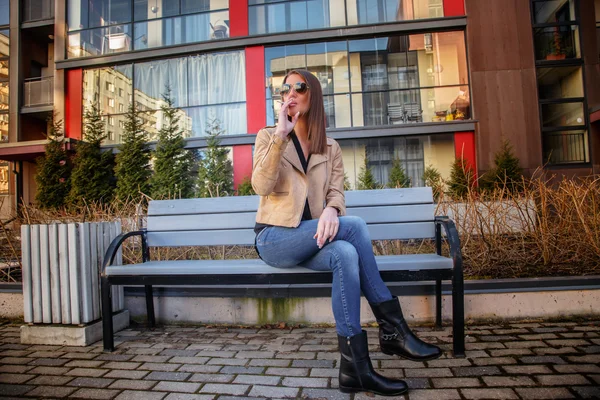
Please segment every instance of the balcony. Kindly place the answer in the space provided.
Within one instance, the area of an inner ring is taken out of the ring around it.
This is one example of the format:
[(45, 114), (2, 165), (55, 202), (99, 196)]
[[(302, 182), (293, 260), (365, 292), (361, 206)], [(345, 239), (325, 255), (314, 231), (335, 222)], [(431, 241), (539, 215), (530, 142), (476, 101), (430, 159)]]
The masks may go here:
[(49, 106), (53, 104), (54, 87), (53, 86), (54, 81), (53, 76), (48, 76), (46, 77), (42, 77), (26, 79), (25, 78), (23, 95), (24, 99), (23, 103), (23, 107), (32, 107)]
[(54, 0), (25, 0), (23, 7), (23, 23), (28, 22), (39, 21), (43, 20), (54, 19)]

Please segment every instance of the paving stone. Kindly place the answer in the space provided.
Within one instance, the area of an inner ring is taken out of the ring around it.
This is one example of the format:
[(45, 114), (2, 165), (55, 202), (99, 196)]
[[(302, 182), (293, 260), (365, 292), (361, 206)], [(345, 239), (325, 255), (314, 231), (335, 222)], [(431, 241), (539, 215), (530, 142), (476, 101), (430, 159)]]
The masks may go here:
[(275, 358), (280, 359), (315, 359), (316, 357), (316, 353), (314, 352), (294, 352), (292, 353), (280, 353), (276, 354)]
[(77, 398), (90, 399), (109, 400), (113, 398), (120, 392), (119, 390), (103, 389), (99, 389), (81, 388), (72, 394), (70, 397)]
[(168, 360), (169, 363), (191, 364), (204, 364), (211, 358), (207, 357), (193, 357), (175, 356)]
[(199, 365), (191, 364), (193, 365), (183, 364), (179, 369), (179, 371), (183, 372), (204, 373), (215, 373), (220, 371), (223, 367), (224, 366), (216, 365)]
[(476, 378), (470, 378), (465, 377), (461, 378), (433, 378), (432, 381), (434, 388), (450, 388), (473, 387), (477, 387), (482, 386), (481, 382)]
[(553, 333), (538, 333), (540, 334), (535, 334), (519, 335), (519, 338), (525, 340), (536, 340), (553, 339), (557, 339), (560, 337), (559, 336)]
[(505, 343), (507, 348), (518, 349), (526, 348), (543, 347), (547, 345), (543, 342), (541, 341), (516, 341), (512, 342), (509, 342)]
[[(213, 383), (208, 383), (203, 386), (200, 391), (202, 393), (230, 394), (233, 395), (244, 395), (250, 386), (248, 385), (221, 384)], [(274, 397), (281, 397), (277, 394), (272, 393)], [(267, 388), (273, 389), (273, 387), (269, 387)], [(252, 397), (253, 395), (251, 392), (250, 394)], [(254, 386), (255, 389), (258, 386)]]
[(461, 389), (461, 392), (466, 399), (497, 399), (501, 400), (518, 399), (517, 395), (512, 389), (490, 388), (482, 388), (478, 389)]
[(461, 399), (459, 392), (455, 389), (425, 389), (423, 390), (415, 390), (410, 392), (410, 400), (430, 400), (434, 399), (439, 400), (456, 400)]
[(139, 366), (138, 369), (143, 370), (159, 371), (166, 372), (171, 372), (177, 370), (181, 365), (182, 364), (168, 363), (155, 363), (147, 362)]
[(335, 361), (333, 360), (294, 360), (293, 359), (291, 367), (310, 368), (333, 368)]
[(515, 359), (511, 357), (489, 357), (491, 358), (487, 358), (473, 359), (473, 363), (478, 366), (499, 365), (506, 365), (515, 364), (517, 363)]
[(275, 376), (250, 375), (249, 375), (238, 375), (233, 382), (234, 384), (267, 385), (275, 386), (279, 384), (281, 377)]
[(556, 340), (548, 340), (545, 342), (551, 346), (558, 346), (565, 347), (572, 346), (570, 347), (577, 346), (583, 346), (590, 345), (590, 342), (586, 340), (580, 339), (560, 339)]
[(111, 378), (134, 379), (140, 379), (149, 374), (151, 372), (147, 371), (141, 371), (121, 370), (113, 370), (103, 376), (106, 378)]
[[(410, 390), (419, 389), (427, 389), (431, 388), (431, 386), (428, 378), (403, 378), (403, 379), (407, 384), (409, 386)], [(438, 379), (446, 379), (444, 378), (435, 378)]]
[(193, 374), (189, 379), (190, 382), (197, 382), (218, 383), (228, 383), (232, 382), (235, 376), (234, 375), (220, 374), (207, 374), (202, 373), (198, 374)]
[(522, 386), (535, 386), (536, 384), (530, 377), (526, 376), (486, 376), (481, 377), (487, 386), (509, 387)]
[(562, 399), (570, 399), (575, 397), (565, 388), (516, 388), (515, 390), (522, 399), (527, 400), (532, 399), (539, 400)]
[(426, 367), (424, 363), (422, 362), (418, 362), (401, 359), (395, 359), (397, 360), (390, 361), (384, 360), (380, 361), (381, 368), (424, 368)]
[(104, 388), (110, 385), (114, 380), (112, 379), (101, 378), (97, 378), (79, 377), (69, 382), (69, 386), (85, 387), (98, 388)]
[[(453, 372), (448, 368), (422, 368), (420, 369), (406, 369), (404, 374), (408, 377), (451, 377)], [(469, 367), (464, 367), (467, 368)]]
[(300, 390), (299, 388), (294, 388), (278, 387), (268, 386), (254, 385), (251, 390), (249, 394), (251, 396), (260, 397), (262, 396), (270, 398), (297, 398)]
[(31, 397), (44, 397), (59, 398), (68, 396), (77, 390), (76, 388), (65, 387), (59, 386), (39, 386), (34, 389), (26, 393), (26, 396)]
[(450, 358), (446, 359), (439, 359), (426, 362), (428, 367), (457, 367), (470, 366), (473, 364), (466, 358)]
[(118, 362), (114, 361), (112, 362), (108, 362), (102, 366), (104, 367), (102, 368), (112, 369), (129, 370), (133, 370), (138, 368), (143, 363), (133, 362)]
[(454, 375), (458, 377), (471, 376), (478, 376), (497, 375), (501, 375), (501, 371), (495, 366), (487, 366), (485, 367), (464, 367), (452, 368)]
[[(487, 342), (483, 343), (479, 342), (480, 343), (467, 343), (465, 344), (465, 348), (469, 350), (477, 350), (494, 349), (507, 348), (504, 344), (496, 342)], [(519, 343), (517, 342), (508, 342), (505, 344), (515, 343)]]
[(20, 385), (4, 384), (0, 384), (0, 396), (20, 396), (30, 391), (35, 388), (35, 386), (29, 385)]
[(228, 358), (233, 357), (236, 353), (237, 352), (231, 351), (220, 351), (204, 350), (200, 350), (196, 355), (200, 357), (205, 357), (224, 358)]
[(222, 373), (229, 374), (262, 374), (264, 370), (264, 367), (243, 367), (231, 366), (227, 366), (222, 368), (220, 372)]
[(212, 365), (225, 365), (242, 366), (247, 364), (249, 360), (245, 359), (225, 358), (211, 358), (207, 363), (207, 364)]
[(36, 385), (47, 385), (60, 386), (66, 384), (76, 378), (69, 376), (51, 376), (47, 375), (45, 376), (39, 376), (29, 382), (29, 384)]
[(578, 353), (578, 352), (575, 348), (571, 347), (561, 347), (557, 348), (549, 347), (545, 347), (541, 348), (536, 348), (532, 349), (536, 354), (541, 355), (556, 355), (567, 354)]
[(249, 364), (251, 366), (262, 366), (269, 367), (267, 366), (280, 367), (289, 367), (292, 362), (292, 360), (275, 359), (252, 359)]
[(580, 364), (589, 363), (600, 363), (600, 355), (588, 355), (584, 356), (569, 356), (567, 359), (571, 362)]
[(39, 358), (35, 359), (29, 363), (30, 365), (45, 366), (52, 366), (59, 367), (64, 365), (70, 361), (69, 359), (60, 359), (42, 358)]
[(533, 355), (532, 350), (531, 350), (527, 348), (513, 348), (509, 349), (499, 349), (489, 350), (491, 357), (517, 356), (528, 355)]
[[(78, 352), (70, 352), (61, 356), (61, 358), (69, 359), (84, 360), (89, 360), (93, 359), (98, 356), (96, 353)], [(100, 360), (98, 361), (102, 361), (104, 360)]]
[(587, 386), (589, 387), (572, 387), (571, 389), (578, 394), (581, 398), (588, 399), (600, 399), (600, 387), (591, 387)]
[(197, 383), (183, 382), (160, 382), (152, 389), (155, 391), (177, 392), (190, 393), (194, 393), (200, 388), (201, 384)]
[(117, 396), (114, 400), (159, 400), (163, 399), (166, 395), (166, 393), (158, 392), (136, 391), (130, 390), (126, 390)]
[(586, 385), (591, 383), (582, 375), (576, 374), (560, 374), (558, 375), (536, 375), (536, 379), (543, 385), (548, 386), (556, 386), (579, 385)]
[(339, 373), (339, 369), (329, 368), (312, 368), (310, 371), (310, 376), (313, 377), (338, 377)]
[(111, 389), (121, 389), (142, 390), (148, 390), (156, 385), (156, 381), (140, 380), (123, 379), (119, 379), (112, 383), (109, 387)]
[[(178, 393), (171, 393), (163, 400), (212, 400), (216, 397), (213, 395), (200, 395), (196, 394)], [(222, 400), (226, 399), (226, 397), (221, 395), (220, 399)]]
[(282, 384), (283, 386), (294, 387), (299, 387), (326, 388), (328, 385), (328, 378), (315, 378), (307, 377), (309, 378), (291, 377), (287, 377), (283, 379)]
[(483, 350), (466, 350), (465, 353), (466, 358), (473, 358), (490, 357), (490, 355)]
[(66, 366), (64, 367), (77, 368), (96, 368), (106, 363), (105, 361), (85, 360), (73, 360), (64, 365)]
[(49, 375), (65, 375), (69, 370), (70, 372), (70, 368), (56, 367), (39, 366), (29, 371), (28, 372), (32, 374)]
[(34, 368), (33, 366), (19, 365), (0, 365), (0, 373), (25, 373), (30, 370)]
[(134, 357), (133, 355), (121, 354), (102, 354), (95, 358), (96, 360), (109, 361), (129, 361)]
[(28, 364), (34, 360), (33, 358), (19, 357), (4, 357), (0, 359), (0, 364), (15, 364), (19, 365)]
[(159, 356), (168, 356), (195, 357), (198, 352), (198, 350), (194, 350), (174, 349), (165, 349), (159, 353)]
[(109, 371), (108, 369), (104, 369), (84, 368), (74, 368), (66, 373), (66, 375), (72, 376), (89, 377), (99, 377), (103, 375)]
[(547, 366), (541, 365), (518, 365), (514, 366), (501, 366), (505, 371), (510, 374), (543, 374), (552, 372)]
[(309, 372), (309, 368), (285, 368), (269, 367), (265, 372), (266, 375), (275, 375), (300, 377), (304, 377), (308, 376)]
[(554, 365), (554, 369), (560, 373), (600, 373), (600, 366), (593, 364), (574, 364), (576, 365), (570, 364), (572, 365)]
[[(334, 389), (319, 389), (310, 388), (306, 389), (302, 389), (301, 398), (304, 399), (316, 399), (323, 400), (321, 399), (338, 400), (350, 400), (350, 395), (343, 393), (338, 390)], [(355, 400), (359, 399), (361, 394), (356, 394), (354, 397)], [(391, 399), (391, 397), (387, 397), (387, 399)]]
[(0, 374), (0, 383), (9, 384), (20, 384), (24, 383), (32, 378), (36, 376), (37, 375), (25, 374), (24, 374), (2, 373), (4, 374)]
[(153, 371), (143, 379), (148, 380), (157, 380), (161, 381), (165, 380), (170, 381), (184, 381), (192, 374), (187, 372), (171, 372)]
[(524, 356), (520, 358), (520, 362), (527, 364), (566, 364), (566, 361), (559, 356)]

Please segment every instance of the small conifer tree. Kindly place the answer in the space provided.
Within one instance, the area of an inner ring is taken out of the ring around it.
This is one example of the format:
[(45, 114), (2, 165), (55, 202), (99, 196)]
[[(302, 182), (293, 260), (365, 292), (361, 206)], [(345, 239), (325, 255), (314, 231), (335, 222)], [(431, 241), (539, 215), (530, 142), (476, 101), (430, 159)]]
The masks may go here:
[(125, 117), (124, 126), (124, 131), (122, 137), (122, 142), (119, 148), (119, 152), (116, 157), (116, 163), (115, 172), (117, 179), (116, 195), (119, 200), (124, 201), (137, 198), (141, 194), (150, 194), (150, 177), (152, 172), (150, 166), (150, 149), (147, 143), (147, 134), (143, 128), (143, 124), (136, 114), (131, 104)]
[(388, 188), (406, 188), (411, 186), (410, 178), (406, 174), (405, 170), (400, 159), (395, 157), (392, 164), (392, 168), (390, 172), (389, 177)]
[(71, 187), (68, 199), (68, 204), (76, 206), (88, 203), (102, 202), (107, 203), (112, 199), (114, 188), (114, 158), (111, 151), (102, 151), (101, 144), (106, 137), (104, 129), (104, 123), (96, 103), (84, 112), (84, 132), (83, 141), (78, 143), (76, 147), (76, 154), (73, 160), (73, 169), (71, 177)]
[(523, 177), (519, 159), (514, 155), (512, 145), (507, 140), (503, 140), (501, 149), (494, 155), (494, 167), (483, 176), (482, 176), (480, 180), (482, 188), (488, 190), (492, 190), (497, 187), (505, 188), (512, 192), (518, 191), (522, 184), (522, 179)]
[(70, 190), (70, 183), (71, 165), (70, 160), (64, 146), (64, 134), (62, 131), (62, 121), (57, 119), (56, 113), (48, 118), (49, 129), (48, 138), (49, 142), (45, 145), (45, 154), (36, 160), (37, 166), (37, 171), (35, 178), (37, 185), (36, 201), (41, 208), (50, 209), (57, 209), (64, 206)]
[(444, 183), (440, 172), (436, 168), (429, 164), (425, 169), (423, 175), (423, 181), (425, 182), (425, 186), (432, 188), (433, 195), (435, 200), (438, 201), (444, 190)]
[(368, 165), (368, 161), (366, 156), (364, 159), (364, 164), (360, 172), (358, 177), (357, 188), (359, 190), (363, 190), (376, 189), (380, 186), (376, 180), (372, 172), (370, 167)]
[(474, 173), (471, 167), (467, 165), (466, 161), (462, 158), (458, 158), (452, 163), (450, 179), (448, 183), (448, 191), (451, 197), (458, 200), (466, 198), (469, 193), (474, 187)]
[(182, 131), (179, 125), (179, 110), (175, 109), (170, 89), (168, 86), (163, 97), (163, 103), (161, 109), (164, 118), (164, 122), (158, 133), (158, 141), (153, 155), (154, 161), (154, 173), (151, 179), (151, 191), (153, 199), (170, 198), (188, 198), (194, 196), (194, 182), (193, 169), (195, 161), (195, 153), (185, 149), (185, 142)]
[(225, 132), (221, 127), (220, 123), (217, 119), (213, 119), (209, 124), (206, 130), (207, 138), (207, 147), (204, 151), (199, 163), (199, 170), (198, 175), (199, 179), (198, 186), (198, 197), (219, 197), (233, 195), (233, 169), (232, 164), (228, 157), (230, 149), (220, 146), (220, 135)]
[(351, 182), (350, 181), (348, 176), (346, 172), (344, 172), (344, 191), (348, 191), (352, 190)]
[(252, 186), (250, 177), (246, 177), (238, 184), (237, 193), (238, 196), (245, 196), (254, 195), (256, 194)]

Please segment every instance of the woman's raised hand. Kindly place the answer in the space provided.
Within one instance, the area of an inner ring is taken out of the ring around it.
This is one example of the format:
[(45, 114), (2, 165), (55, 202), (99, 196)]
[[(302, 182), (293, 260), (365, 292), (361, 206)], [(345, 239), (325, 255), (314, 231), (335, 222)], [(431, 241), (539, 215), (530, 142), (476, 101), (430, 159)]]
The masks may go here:
[(300, 112), (298, 112), (292, 117), (290, 122), (288, 119), (288, 113), (289, 105), (293, 99), (291, 98), (283, 102), (279, 111), (279, 115), (277, 127), (275, 132), (284, 140), (294, 128), (299, 117)]

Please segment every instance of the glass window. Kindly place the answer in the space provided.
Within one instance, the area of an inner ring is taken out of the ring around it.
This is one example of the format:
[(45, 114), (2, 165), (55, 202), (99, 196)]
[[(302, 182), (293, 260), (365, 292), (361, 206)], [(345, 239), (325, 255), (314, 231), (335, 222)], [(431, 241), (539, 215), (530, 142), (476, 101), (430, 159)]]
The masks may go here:
[(181, 12), (182, 14), (202, 12), (216, 10), (229, 9), (229, 0), (181, 0)]
[(348, 17), (348, 25), (364, 24), (388, 22), (410, 20), (432, 18), (439, 18), (444, 16), (443, 5), (443, 0), (347, 0), (346, 10)]
[(170, 89), (172, 99), (175, 107), (183, 107), (188, 105), (187, 94), (188, 85), (187, 78), (187, 62), (186, 58), (176, 58), (174, 59), (160, 60), (143, 63), (139, 63), (135, 65), (135, 79), (134, 88), (136, 92), (136, 108), (140, 110), (157, 110), (164, 104), (163, 97)]
[(7, 30), (1, 30), (0, 33), (0, 57), (7, 57), (10, 55), (9, 38), (9, 31)]
[(537, 68), (537, 76), (539, 96), (540, 100), (549, 99), (576, 98), (584, 98), (582, 71), (581, 66), (570, 66), (566, 67)]
[(568, 130), (570, 131), (551, 132), (547, 132), (543, 134), (544, 161), (553, 164), (584, 163), (589, 161), (588, 147), (589, 148), (587, 131), (581, 130)]
[(390, 183), (389, 178), (393, 163), (395, 159), (401, 160), (401, 164), (410, 180), (412, 187), (424, 186), (423, 174), (426, 167), (430, 166), (437, 169), (445, 180), (449, 178), (451, 167), (455, 156), (453, 134), (443, 134), (441, 135), (429, 135), (350, 140), (340, 140), (345, 173), (352, 189), (357, 189), (359, 185), (359, 177), (365, 165), (365, 157), (368, 166), (380, 186), (386, 186)]
[(68, 33), (68, 58), (84, 57), (89, 56), (96, 56), (123, 52), (131, 50), (131, 25), (122, 25), (105, 28), (101, 28)]
[(9, 6), (10, 0), (0, 0), (0, 25), (8, 25), (10, 21), (10, 8)]
[(279, 108), (279, 89), (287, 72), (295, 68), (309, 69), (319, 80), (323, 91), (328, 127), (368, 126), (428, 122), (441, 122), (471, 118), (471, 113), (465, 45), (463, 32), (437, 33), (393, 36), (380, 38), (273, 47), (265, 49), (267, 94), (267, 124), (275, 123)]
[(8, 162), (4, 161), (0, 161), (0, 195), (5, 195), (9, 194), (9, 166)]
[[(132, 77), (132, 65), (124, 65), (122, 66), (83, 70), (83, 103), (86, 108), (90, 107), (94, 102), (98, 102), (101, 114), (109, 114), (115, 111), (110, 104), (113, 100), (115, 88), (123, 90), (128, 93), (131, 93)], [(124, 108), (128, 108), (131, 103), (131, 98), (123, 98)]]
[(565, 26), (559, 26), (543, 28), (536, 28), (534, 34), (534, 40), (536, 60), (558, 60), (576, 58), (581, 57), (580, 50), (578, 27), (573, 25), (567, 25)]
[(303, 1), (293, 0), (291, 1), (284, 1), (271, 4), (267, 1), (250, 1), (249, 14), (249, 31), (250, 35), (324, 28), (332, 26), (344, 25), (345, 21), (340, 18), (333, 18), (329, 15), (336, 9), (330, 8), (333, 6), (343, 7), (343, 3), (338, 0), (309, 0)]
[(560, 103), (542, 104), (542, 117), (543, 127), (555, 127), (578, 126), (585, 125), (584, 107), (582, 102), (572, 102), (568, 103)]
[(164, 17), (175, 16), (179, 14), (179, 2), (171, 0), (134, 0), (134, 20), (136, 21), (160, 18)]
[(575, 20), (575, 0), (546, 0), (544, 1), (537, 1), (533, 3), (534, 23), (539, 24), (569, 22)]

